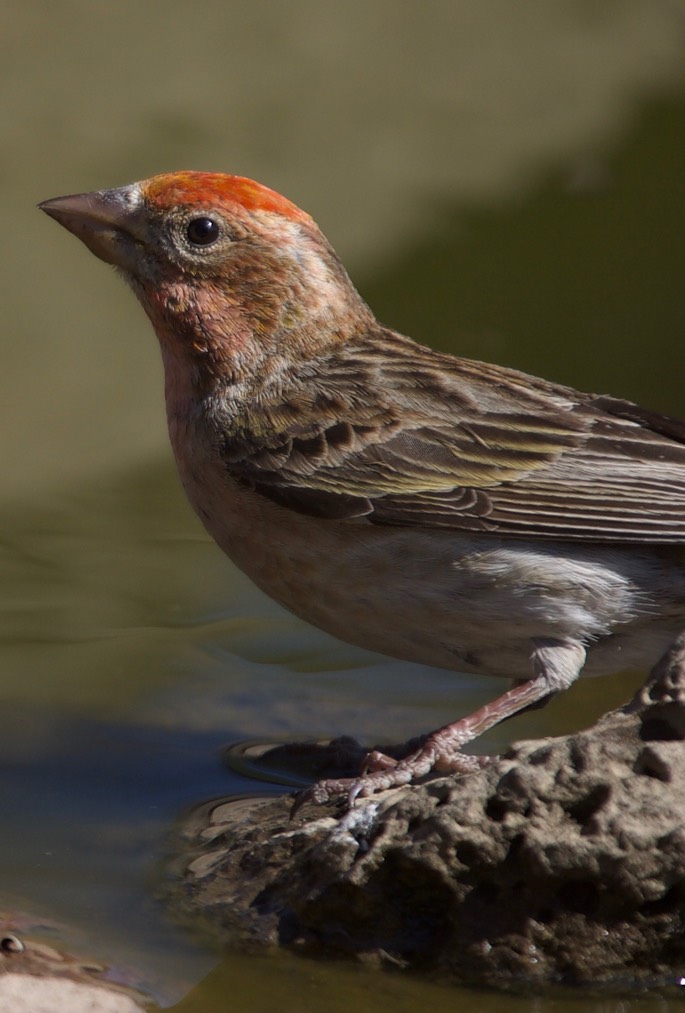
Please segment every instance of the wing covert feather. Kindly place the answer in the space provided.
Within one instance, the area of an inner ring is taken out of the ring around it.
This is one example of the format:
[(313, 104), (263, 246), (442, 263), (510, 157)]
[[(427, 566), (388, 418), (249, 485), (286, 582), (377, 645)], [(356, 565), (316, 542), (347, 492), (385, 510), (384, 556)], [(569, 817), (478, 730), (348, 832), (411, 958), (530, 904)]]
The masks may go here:
[(229, 473), (290, 509), (336, 520), (366, 517), (372, 523), (447, 528), (535, 537), (617, 542), (675, 542), (685, 540), (685, 424), (615, 398), (581, 393), (501, 367), (442, 355), (385, 331), (382, 345), (368, 341), (281, 385), (277, 392), (266, 394), (226, 432), (223, 451)]

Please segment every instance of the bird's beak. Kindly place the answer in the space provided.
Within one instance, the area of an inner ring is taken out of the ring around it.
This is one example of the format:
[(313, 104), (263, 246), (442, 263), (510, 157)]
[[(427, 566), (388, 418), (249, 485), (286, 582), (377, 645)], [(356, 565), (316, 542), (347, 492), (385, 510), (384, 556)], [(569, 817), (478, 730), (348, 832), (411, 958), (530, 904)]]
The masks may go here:
[(99, 259), (125, 269), (131, 269), (133, 258), (145, 238), (144, 220), (142, 215), (140, 190), (137, 183), (119, 188), (58, 197), (41, 202), (38, 207), (79, 238)]

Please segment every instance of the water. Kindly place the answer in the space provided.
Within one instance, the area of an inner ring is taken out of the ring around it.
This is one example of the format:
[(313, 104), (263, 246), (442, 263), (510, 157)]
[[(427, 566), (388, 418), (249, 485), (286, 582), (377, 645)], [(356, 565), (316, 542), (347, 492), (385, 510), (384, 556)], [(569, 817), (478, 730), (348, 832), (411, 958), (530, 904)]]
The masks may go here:
[[(72, 239), (31, 209), (36, 200), (65, 192), (114, 185), (170, 167), (223, 168), (255, 175), (299, 201), (319, 219), (382, 320), (439, 347), (502, 362), (587, 389), (606, 390), (685, 417), (682, 377), (685, 240), (685, 83), (680, 3), (594, 8), (579, 1), (550, 8), (494, 2), (473, 9), (434, 0), (427, 16), (386, 3), (264, 5), (207, 1), (198, 9), (164, 0), (149, 0), (143, 9), (70, 0), (56, 7), (32, 0), (0, 13), (0, 112), (3, 124), (4, 299), (0, 525), (4, 580), (0, 589), (0, 812), (0, 907), (66, 946), (111, 963), (177, 1010), (216, 1013), (234, 995), (245, 1010), (469, 1008), (614, 1013), (676, 1009), (671, 997), (502, 996), (284, 955), (219, 954), (170, 922), (154, 895), (173, 826), (188, 806), (235, 792), (270, 790), (224, 768), (221, 747), (241, 739), (351, 734), (367, 741), (401, 739), (468, 711), (501, 691), (502, 683), (396, 663), (340, 644), (289, 617), (255, 590), (211, 544), (183, 500), (165, 442), (158, 351), (130, 294)], [(514, 738), (570, 732), (630, 695), (636, 683), (607, 679), (581, 683), (551, 705), (492, 731), (482, 749), (497, 750)]]

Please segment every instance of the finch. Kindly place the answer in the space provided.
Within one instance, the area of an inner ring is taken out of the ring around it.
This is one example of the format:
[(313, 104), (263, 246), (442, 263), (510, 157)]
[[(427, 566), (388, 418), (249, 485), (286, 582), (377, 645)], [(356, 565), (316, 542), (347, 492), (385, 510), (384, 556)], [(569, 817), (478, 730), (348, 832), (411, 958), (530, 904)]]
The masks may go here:
[(359, 778), (322, 781), (307, 793), (318, 802), (344, 792), (352, 799), (429, 774), (472, 771), (486, 760), (460, 752), (463, 745), (498, 722), (568, 687), (578, 677), (652, 665), (685, 624), (685, 424), (615, 397), (584, 393), (503, 367), (441, 354), (383, 326), (360, 297), (334, 251), (311, 217), (278, 193), (241, 176), (183, 171), (112, 189), (51, 199), (38, 205), (125, 277), (146, 311), (161, 345), (169, 433), (180, 476), (190, 501), (218, 545), (263, 591), (301, 618), (343, 640), (392, 656), (442, 668), (509, 677), (513, 688), (474, 713), (425, 736), (420, 747), (400, 760), (372, 752)]

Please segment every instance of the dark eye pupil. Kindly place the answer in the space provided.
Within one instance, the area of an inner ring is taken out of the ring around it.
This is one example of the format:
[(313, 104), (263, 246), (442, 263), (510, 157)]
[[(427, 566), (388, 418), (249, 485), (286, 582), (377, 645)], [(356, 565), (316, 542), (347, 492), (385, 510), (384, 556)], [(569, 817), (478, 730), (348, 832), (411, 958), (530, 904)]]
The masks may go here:
[(187, 226), (187, 236), (190, 242), (196, 245), (200, 245), (205, 246), (215, 242), (219, 235), (219, 226), (213, 219), (206, 217), (200, 217), (190, 221)]

